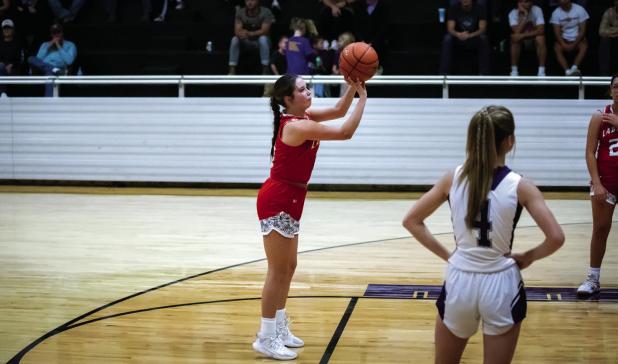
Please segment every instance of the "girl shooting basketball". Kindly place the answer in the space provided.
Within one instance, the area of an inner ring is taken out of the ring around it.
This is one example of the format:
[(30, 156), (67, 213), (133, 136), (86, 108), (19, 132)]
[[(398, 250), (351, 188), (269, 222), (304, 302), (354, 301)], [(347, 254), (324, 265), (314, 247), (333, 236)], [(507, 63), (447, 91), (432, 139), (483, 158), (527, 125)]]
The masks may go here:
[[(483, 321), (484, 363), (511, 363), (522, 322), (526, 314), (526, 298), (520, 271), (536, 261), (553, 253), (564, 243), (563, 232), (545, 203), (540, 191), (533, 184), (505, 166), (505, 156), (515, 144), (513, 115), (503, 106), (489, 106), (476, 113), (469, 124), (465, 160), (464, 164), (449, 172), (427, 193), (421, 197), (404, 218), (403, 224), (421, 244), (448, 263), (445, 282), (440, 296), (436, 304), (439, 312), (435, 327), (435, 363), (458, 363), (469, 338), (478, 330), (479, 320)], [(511, 252), (514, 230), (523, 205), (545, 235), (545, 240), (533, 249), (517, 254)], [(452, 253), (430, 233), (424, 222), (447, 199), (450, 205), (456, 248)]]
[[(285, 74), (276, 81), (270, 102), (274, 117), (274, 124), (271, 151), (272, 162), (269, 177), (262, 186), (258, 194), (257, 207), (268, 265), (261, 303), (262, 309), (261, 327), (253, 346), (254, 350), (274, 359), (285, 360), (295, 359), (298, 354), (286, 347), (302, 347), (305, 343), (291, 333), (285, 311), (286, 301), (291, 282), (296, 266), (299, 228), (307, 187), (321, 140), (341, 140), (350, 139), (356, 131), (362, 116), (367, 98), (367, 94), (364, 83), (347, 81), (351, 86), (334, 107), (320, 110), (308, 109), (311, 105), (311, 92), (302, 78), (295, 75)], [(359, 100), (350, 116), (341, 126), (327, 126), (319, 122), (340, 118), (346, 114), (357, 92), (359, 96)]]

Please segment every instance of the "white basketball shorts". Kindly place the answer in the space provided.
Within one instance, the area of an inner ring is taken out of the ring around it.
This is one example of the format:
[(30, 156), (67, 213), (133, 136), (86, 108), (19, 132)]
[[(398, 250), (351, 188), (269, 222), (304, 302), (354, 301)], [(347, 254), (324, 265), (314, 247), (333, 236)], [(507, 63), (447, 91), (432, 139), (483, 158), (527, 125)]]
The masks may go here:
[(468, 338), (475, 334), (482, 319), (483, 325), (483, 333), (487, 335), (500, 335), (506, 333), (512, 326), (525, 318), (527, 307), (525, 291), (523, 282), (518, 266), (514, 265), (502, 271), (490, 273), (479, 273), (462, 271), (449, 264), (444, 285), (441, 293), (436, 303), (442, 321), (453, 334), (461, 338)]

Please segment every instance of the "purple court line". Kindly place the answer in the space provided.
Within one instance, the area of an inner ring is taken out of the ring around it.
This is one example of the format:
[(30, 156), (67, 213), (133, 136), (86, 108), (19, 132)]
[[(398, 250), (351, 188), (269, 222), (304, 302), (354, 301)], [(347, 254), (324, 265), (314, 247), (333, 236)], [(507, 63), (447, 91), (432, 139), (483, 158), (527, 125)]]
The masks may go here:
[[(607, 289), (602, 289), (600, 293), (586, 298), (578, 298), (576, 292), (576, 288), (564, 287), (526, 287), (526, 291), (527, 301), (564, 302), (574, 302), (579, 301), (584, 302), (588, 301), (608, 303), (618, 303), (618, 289), (613, 288)], [(401, 285), (379, 284), (369, 284), (365, 292), (363, 297), (378, 298), (407, 299), (421, 299), (436, 300), (441, 292), (442, 286), (432, 285)]]

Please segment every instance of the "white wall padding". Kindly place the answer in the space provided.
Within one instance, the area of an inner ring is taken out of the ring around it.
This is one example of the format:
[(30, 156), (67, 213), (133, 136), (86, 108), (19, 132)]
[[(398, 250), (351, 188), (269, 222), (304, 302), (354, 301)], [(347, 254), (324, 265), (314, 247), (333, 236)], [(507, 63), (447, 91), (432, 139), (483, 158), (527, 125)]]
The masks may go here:
[[(0, 102), (0, 179), (35, 180), (261, 183), (268, 174), (272, 116), (267, 99), (259, 98), (2, 98)], [(608, 103), (603, 100), (506, 100), (444, 99), (373, 99), (369, 98), (361, 125), (351, 141), (322, 141), (311, 183), (324, 184), (431, 185), (448, 169), (463, 161), (467, 125), (473, 113), (484, 105), (499, 104), (509, 107), (515, 115), (517, 143), (515, 156), (506, 161), (513, 169), (531, 178), (540, 186), (585, 186), (589, 179), (584, 160), (585, 137), (591, 113)], [(314, 99), (314, 107), (333, 105), (336, 99)]]

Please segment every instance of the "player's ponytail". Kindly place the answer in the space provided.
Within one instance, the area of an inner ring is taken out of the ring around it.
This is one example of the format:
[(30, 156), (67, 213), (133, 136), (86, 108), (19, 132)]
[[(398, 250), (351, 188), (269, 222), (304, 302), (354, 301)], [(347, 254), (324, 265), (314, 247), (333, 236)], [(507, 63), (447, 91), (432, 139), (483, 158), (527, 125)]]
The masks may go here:
[(271, 108), (273, 112), (274, 117), (273, 126), (273, 134), (271, 144), (270, 156), (273, 157), (274, 153), (274, 147), (276, 140), (277, 135), (280, 125), (280, 118), (281, 114), (280, 110), (280, 106), (274, 97), (275, 96), (271, 96), (270, 103)]
[(474, 222), (487, 198), (491, 187), (494, 168), (499, 154), (508, 152), (501, 149), (502, 142), (509, 136), (514, 134), (514, 120), (511, 112), (503, 106), (489, 106), (483, 108), (473, 116), (469, 125), (466, 149), (466, 159), (459, 179), (460, 183), (466, 180), (468, 189), (468, 208), (465, 220), (468, 227), (472, 228)]
[(273, 134), (271, 144), (271, 152), (270, 150), (271, 159), (274, 155), (274, 148), (280, 125), (281, 113), (281, 107), (286, 107), (284, 98), (287, 96), (293, 97), (297, 75), (286, 74), (282, 76), (275, 82), (270, 99), (270, 105), (274, 115), (273, 128)]

